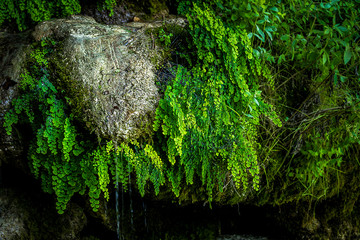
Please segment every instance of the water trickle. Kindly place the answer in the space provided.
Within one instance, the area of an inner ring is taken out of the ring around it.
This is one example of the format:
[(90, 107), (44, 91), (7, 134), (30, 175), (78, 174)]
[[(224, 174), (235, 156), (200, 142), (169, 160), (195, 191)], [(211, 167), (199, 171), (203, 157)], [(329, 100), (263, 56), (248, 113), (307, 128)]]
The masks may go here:
[(132, 199), (132, 193), (131, 178), (131, 174), (129, 174), (129, 193), (130, 207), (130, 211), (131, 225), (131, 229), (134, 230), (133, 216), (134, 214)]
[(116, 196), (116, 210), (117, 228), (117, 238), (120, 240), (120, 221), (119, 204), (119, 188), (118, 171), (118, 161), (117, 154), (115, 158), (116, 170), (116, 188), (115, 194)]
[[(121, 216), (123, 217), (125, 216), (124, 209), (125, 209), (124, 204), (124, 187), (122, 184), (121, 199), (121, 205), (122, 203), (121, 207), (122, 205), (121, 210)], [(121, 229), (124, 229), (123, 222), (124, 222), (122, 218), (121, 225)]]
[(144, 225), (147, 232), (148, 233), (147, 218), (147, 207), (145, 201), (143, 200), (142, 202), (144, 214)]
[(104, 209), (105, 221), (109, 220), (106, 218), (108, 218), (107, 214), (108, 210), (107, 202), (108, 201), (104, 200)]

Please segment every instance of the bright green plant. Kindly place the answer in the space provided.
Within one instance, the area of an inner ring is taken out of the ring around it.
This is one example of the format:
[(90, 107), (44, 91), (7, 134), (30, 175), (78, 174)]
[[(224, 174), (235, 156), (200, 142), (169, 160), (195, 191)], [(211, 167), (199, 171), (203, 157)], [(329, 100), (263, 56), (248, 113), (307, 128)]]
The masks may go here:
[[(296, 200), (317, 200), (334, 196), (341, 191), (345, 181), (344, 171), (358, 169), (349, 167), (349, 161), (360, 165), (352, 156), (359, 151), (359, 81), (358, 69), (359, 61), (359, 1), (328, 1), (319, 3), (310, 0), (302, 1), (223, 1), (182, 1), (179, 6), (179, 12), (188, 18), (191, 38), (185, 58), (189, 62), (169, 69), (177, 75), (166, 83), (166, 89), (157, 109), (154, 126), (156, 136), (147, 145), (143, 139), (130, 142), (117, 142), (103, 139), (97, 140), (78, 125), (73, 116), (76, 106), (69, 107), (61, 96), (60, 86), (54, 84), (48, 61), (55, 42), (47, 40), (34, 48), (22, 77), (20, 98), (13, 100), (13, 108), (5, 116), (4, 126), (9, 135), (18, 122), (31, 124), (34, 138), (29, 149), (30, 166), (35, 176), (41, 178), (44, 190), (58, 196), (57, 208), (60, 213), (64, 211), (67, 203), (75, 193), (88, 194), (93, 209), (98, 210), (100, 196), (109, 199), (110, 193), (109, 186), (122, 186), (127, 189), (130, 174), (134, 175), (139, 192), (144, 196), (148, 180), (153, 183), (155, 194), (159, 193), (161, 186), (168, 182), (176, 196), (180, 196), (186, 185), (196, 184), (206, 189), (209, 201), (219, 192), (223, 191), (226, 180), (233, 181), (237, 189), (243, 196), (262, 188), (259, 197), (279, 204)], [(159, 40), (169, 47), (177, 35), (159, 30)], [(1, 21), (16, 17), (6, 12)], [(284, 118), (285, 125), (280, 122), (279, 116)], [(21, 25), (26, 23), (19, 17)]]
[(159, 34), (159, 40), (163, 42), (165, 46), (170, 46), (171, 42), (171, 37), (174, 35), (171, 33), (167, 35), (163, 29), (160, 29)]
[(173, 186), (174, 194), (179, 195), (179, 183), (184, 176), (188, 184), (193, 184), (195, 176), (199, 176), (206, 188), (211, 201), (214, 188), (222, 191), (224, 175), (229, 171), (236, 186), (247, 192), (249, 181), (255, 190), (259, 190), (259, 164), (257, 156), (257, 128), (261, 114), (270, 118), (278, 125), (282, 125), (271, 107), (262, 100), (259, 88), (260, 80), (267, 82), (271, 85), (272, 81), (266, 66), (262, 66), (258, 58), (253, 56), (253, 49), (246, 30), (238, 27), (235, 21), (229, 23), (224, 21), (214, 11), (215, 3), (196, 2), (192, 4), (184, 2), (179, 8), (189, 21), (190, 33), (193, 39), (193, 48), (197, 50), (189, 70), (178, 66), (176, 77), (166, 90), (164, 98), (160, 102), (156, 117), (155, 130), (161, 128), (163, 133), (167, 138), (167, 156), (171, 165), (169, 179)]
[(59, 0), (55, 1), (35, 0), (21, 0), (17, 1), (11, 0), (5, 0), (0, 2), (0, 26), (6, 21), (15, 21), (17, 26), (20, 31), (25, 30), (33, 22), (38, 22), (48, 20), (52, 17), (68, 16), (68, 15), (80, 13), (81, 8), (78, 0)]
[(30, 124), (33, 131), (34, 138), (31, 142), (28, 155), (30, 168), (36, 178), (40, 178), (44, 192), (53, 193), (57, 196), (57, 209), (59, 213), (63, 213), (69, 200), (77, 192), (81, 194), (88, 193), (92, 208), (95, 212), (99, 207), (99, 199), (102, 192), (105, 199), (109, 200), (108, 184), (121, 183), (125, 189), (129, 181), (129, 174), (135, 172), (140, 193), (145, 195), (145, 184), (149, 180), (154, 184), (155, 192), (159, 192), (160, 187), (165, 181), (162, 162), (152, 146), (148, 145), (141, 146), (137, 141), (130, 144), (122, 143), (117, 147), (110, 141), (106, 141), (105, 147), (97, 144), (93, 137), (86, 139), (74, 124), (74, 118), (64, 100), (59, 97), (58, 91), (51, 81), (48, 71), (48, 59), (56, 41), (45, 40), (35, 46), (29, 58), (27, 67), (22, 75), (22, 80), (20, 85), (21, 95), (12, 102), (14, 108), (7, 112), (4, 118), (4, 126), (8, 134), (12, 133), (13, 126), (19, 122)]
[[(35, 23), (47, 20), (51, 18), (58, 17), (64, 17), (75, 14), (79, 14), (81, 11), (81, 6), (79, 0), (57, 0), (53, 1), (41, 0), (4, 0), (0, 2), (0, 27), (3, 23), (8, 22), (16, 21), (15, 22), (19, 30), (22, 31), (33, 25)], [(114, 14), (113, 9), (116, 4), (116, 0), (98, 0), (98, 8), (102, 9), (106, 9), (110, 11), (110, 17)]]
[(276, 12), (280, 19), (275, 21), (263, 19), (260, 23), (265, 24), (261, 29), (265, 29), (270, 25), (274, 31), (262, 38), (262, 33), (249, 34), (254, 44), (258, 45), (270, 55), (266, 56), (264, 51), (260, 51), (260, 57), (269, 59), (273, 69), (278, 69), (274, 72), (275, 78), (275, 93), (281, 113), (288, 121), (283, 128), (274, 131), (263, 137), (263, 145), (273, 149), (273, 153), (264, 150), (261, 155), (272, 159), (268, 167), (268, 184), (281, 185), (282, 193), (269, 193), (279, 197), (271, 197), (273, 201), (279, 204), (296, 200), (319, 200), (334, 196), (342, 191), (346, 191), (344, 187), (347, 171), (356, 171), (348, 167), (350, 163), (357, 165), (356, 158), (351, 157), (353, 153), (358, 151), (358, 128), (359, 78), (356, 67), (359, 63), (359, 11), (360, 1), (324, 1), (320, 2), (310, 1), (286, 1), (271, 8), (264, 6), (263, 9), (268, 9), (269, 17)]

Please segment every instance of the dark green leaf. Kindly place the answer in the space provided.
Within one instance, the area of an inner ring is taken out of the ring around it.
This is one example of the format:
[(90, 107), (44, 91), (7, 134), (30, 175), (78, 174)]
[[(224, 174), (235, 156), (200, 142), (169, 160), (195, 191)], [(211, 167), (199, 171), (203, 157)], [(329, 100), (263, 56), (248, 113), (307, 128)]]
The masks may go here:
[(286, 35), (283, 35), (279, 38), (283, 41), (286, 41), (290, 39), (290, 37), (287, 33)]
[(281, 64), (281, 62), (286, 60), (285, 57), (285, 55), (283, 54), (281, 55), (280, 55), (278, 60), (278, 64)]
[(320, 3), (320, 7), (325, 9), (329, 9), (331, 6), (331, 4), (329, 3), (323, 4), (325, 3)]
[(344, 64), (346, 65), (351, 59), (352, 55), (349, 43), (346, 47), (344, 55)]
[(265, 42), (265, 35), (263, 31), (256, 25), (257, 29), (257, 31), (260, 35), (261, 37), (258, 36), (258, 37), (261, 41)]
[(322, 60), (323, 65), (325, 65), (325, 64), (327, 60), (327, 54), (324, 52)]
[(253, 54), (256, 58), (260, 58), (260, 53), (257, 49), (253, 49)]
[(278, 8), (275, 7), (271, 7), (268, 9), (274, 12), (278, 12)]
[(271, 32), (267, 31), (266, 32), (268, 35), (271, 41), (273, 40), (273, 38)]

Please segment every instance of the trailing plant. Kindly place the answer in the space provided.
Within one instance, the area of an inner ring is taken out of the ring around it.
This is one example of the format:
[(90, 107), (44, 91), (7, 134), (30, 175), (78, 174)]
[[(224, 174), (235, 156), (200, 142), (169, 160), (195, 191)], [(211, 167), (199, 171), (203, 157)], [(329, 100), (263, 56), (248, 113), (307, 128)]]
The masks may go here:
[[(215, 195), (224, 190), (230, 181), (236, 188), (238, 201), (259, 190), (258, 199), (260, 204), (270, 202), (276, 204), (302, 200), (315, 201), (334, 196), (342, 191), (346, 193), (346, 199), (357, 201), (345, 188), (347, 171), (359, 171), (360, 164), (356, 155), (359, 151), (359, 50), (359, 0), (319, 2), (309, 1), (271, 1), (266, 3), (258, 0), (240, 1), (182, 1), (179, 5), (179, 12), (187, 17), (191, 39), (188, 43), (188, 51), (181, 57), (188, 63), (174, 64), (170, 68), (172, 79), (162, 86), (163, 96), (156, 111), (156, 119), (154, 123), (155, 137), (147, 141), (117, 142), (106, 139), (98, 139), (82, 129), (73, 116), (78, 109), (63, 99), (60, 84), (56, 85), (48, 61), (57, 43), (48, 39), (35, 45), (23, 74), (20, 86), (22, 95), (13, 101), (13, 108), (5, 116), (4, 126), (9, 135), (18, 122), (30, 124), (33, 132), (33, 140), (29, 149), (29, 161), (33, 174), (42, 181), (44, 191), (57, 195), (57, 209), (61, 214), (65, 209), (67, 203), (75, 193), (88, 194), (94, 211), (98, 210), (100, 196), (109, 199), (110, 193), (109, 186), (122, 186), (126, 190), (131, 175), (136, 176), (135, 181), (141, 194), (145, 194), (147, 181), (153, 182), (155, 194), (159, 193), (161, 186), (168, 183), (175, 195), (180, 196), (185, 185), (195, 185), (206, 189), (208, 200), (212, 201)], [(158, 38), (170, 50), (176, 36), (165, 29), (159, 30)], [(360, 183), (355, 177), (353, 182)]]
[(72, 0), (62, 1), (58, 0), (56, 1), (34, 0), (22, 0), (18, 1), (10, 0), (5, 0), (0, 2), (0, 26), (7, 21), (15, 21), (18, 28), (21, 31), (25, 30), (26, 28), (34, 22), (38, 22), (48, 20), (53, 17), (67, 16), (72, 14), (76, 14), (80, 13), (81, 7), (78, 0)]
[[(262, 137), (262, 145), (272, 149), (273, 153), (263, 149), (261, 155), (269, 158), (267, 173), (267, 182), (270, 188), (268, 193), (264, 194), (266, 201), (270, 200), (277, 204), (300, 200), (317, 201), (337, 195), (341, 192), (349, 194), (346, 190), (346, 176), (358, 168), (348, 168), (349, 164), (358, 164), (356, 158), (350, 157), (354, 152), (358, 152), (358, 124), (359, 120), (358, 109), (359, 97), (357, 93), (359, 89), (358, 85), (359, 77), (357, 70), (359, 62), (359, 1), (328, 1), (319, 3), (310, 1), (286, 1), (281, 4), (276, 5), (276, 10), (281, 17), (281, 23), (276, 25), (276, 30), (262, 43), (252, 35), (252, 39), (268, 52), (273, 60), (271, 65), (275, 75), (276, 93), (272, 96), (278, 101), (277, 105), (282, 115), (287, 121), (282, 128), (269, 132)], [(270, 192), (275, 189), (282, 192)]]
[(211, 201), (214, 189), (222, 191), (225, 174), (230, 171), (236, 186), (246, 192), (250, 184), (255, 190), (259, 190), (259, 164), (257, 156), (257, 128), (261, 114), (269, 117), (277, 126), (281, 124), (271, 106), (262, 100), (259, 88), (260, 80), (272, 84), (269, 68), (262, 66), (260, 60), (253, 56), (253, 49), (246, 30), (238, 27), (235, 21), (228, 23), (218, 16), (214, 10), (216, 3), (204, 1), (195, 3), (183, 2), (179, 7), (180, 11), (187, 17), (193, 41), (193, 47), (196, 51), (192, 59), (190, 70), (178, 66), (176, 77), (166, 90), (164, 97), (160, 102), (154, 126), (155, 130), (162, 128), (162, 132), (167, 138), (167, 156), (171, 165), (169, 179), (177, 196), (179, 195), (181, 178), (185, 177), (186, 183), (193, 184), (195, 176), (199, 176), (206, 188)]
[[(22, 31), (33, 25), (35, 23), (43, 21), (48, 20), (55, 17), (64, 17), (75, 14), (79, 14), (81, 10), (81, 6), (79, 0), (57, 0), (53, 1), (39, 0), (4, 0), (0, 2), (0, 26), (7, 22), (15, 22), (19, 30)], [(98, 8), (102, 9), (106, 9), (110, 11), (110, 16), (114, 15), (113, 9), (116, 4), (116, 0), (98, 0)]]
[(154, 185), (155, 193), (158, 194), (160, 187), (165, 181), (162, 162), (152, 146), (136, 142), (128, 143), (121, 143), (118, 147), (111, 141), (104, 140), (97, 144), (94, 136), (84, 135), (82, 130), (76, 124), (73, 116), (66, 102), (61, 96), (61, 94), (52, 83), (48, 69), (48, 59), (57, 43), (51, 40), (45, 40), (38, 44), (34, 44), (27, 66), (24, 71), (20, 85), (21, 95), (12, 102), (13, 108), (7, 112), (4, 118), (4, 126), (8, 134), (12, 133), (13, 127), (19, 122), (30, 124), (33, 132), (33, 139), (30, 144), (28, 155), (30, 168), (36, 178), (41, 179), (43, 191), (56, 194), (57, 200), (56, 207), (59, 213), (63, 213), (68, 202), (75, 193), (85, 194), (87, 192), (94, 212), (99, 208), (99, 199), (102, 192), (105, 199), (109, 201), (109, 193), (108, 186), (122, 184), (126, 190), (126, 184), (131, 184), (128, 177), (133, 171), (137, 176), (136, 180), (140, 194), (145, 195), (145, 184), (149, 179)]

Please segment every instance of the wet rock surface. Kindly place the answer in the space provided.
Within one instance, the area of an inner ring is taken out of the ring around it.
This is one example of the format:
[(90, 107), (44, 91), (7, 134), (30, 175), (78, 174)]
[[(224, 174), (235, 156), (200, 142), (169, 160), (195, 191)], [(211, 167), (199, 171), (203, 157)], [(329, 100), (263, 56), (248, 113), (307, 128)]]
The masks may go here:
[(105, 9), (101, 10), (102, 9), (98, 9), (96, 5), (91, 5), (85, 6), (82, 10), (82, 11), (85, 15), (93, 17), (97, 22), (106, 24), (111, 25), (117, 25), (128, 22), (132, 21), (134, 17), (135, 13), (134, 13), (128, 9), (129, 8), (124, 5), (121, 4), (113, 8), (113, 14), (114, 15), (110, 16), (110, 11)]
[(11, 34), (3, 32), (0, 35), (0, 126), (0, 167), (2, 163), (7, 163), (15, 165), (23, 169), (27, 167), (22, 160), (23, 160), (24, 141), (18, 132), (10, 136), (6, 134), (5, 129), (2, 127), (6, 111), (10, 109), (12, 100), (18, 95), (18, 84), (20, 80), (20, 76), (24, 62), (26, 58), (26, 54), (29, 50), (31, 40), (29, 32), (18, 34)]
[(100, 137), (124, 140), (137, 138), (152, 132), (152, 121), (159, 98), (158, 90), (155, 84), (155, 62), (150, 60), (157, 55), (158, 49), (151, 38), (145, 32), (147, 26), (131, 27), (99, 24), (92, 17), (78, 16), (73, 16), (69, 19), (61, 19), (44, 22), (38, 25), (32, 35), (38, 41), (46, 37), (50, 37), (62, 41), (62, 47), (54, 57), (55, 67), (63, 69), (51, 70), (61, 72), (67, 76), (65, 81), (59, 77), (60, 85), (67, 89), (78, 118), (87, 126), (90, 131), (95, 131)]
[[(48, 69), (59, 86), (63, 88), (70, 99), (72, 109), (78, 119), (87, 127), (90, 132), (95, 132), (103, 138), (120, 140), (135, 139), (141, 136), (151, 134), (153, 117), (160, 97), (155, 83), (156, 73), (156, 65), (161, 59), (162, 49), (157, 45), (153, 36), (146, 33), (147, 29), (163, 26), (164, 21), (144, 22), (132, 22), (122, 26), (116, 25), (106, 25), (97, 23), (92, 17), (76, 15), (66, 19), (60, 19), (42, 22), (33, 29), (23, 33), (16, 34), (0, 33), (0, 98), (0, 122), (2, 126), (5, 113), (11, 106), (12, 99), (17, 96), (20, 77), (26, 57), (30, 50), (32, 42), (48, 38), (55, 39), (59, 44), (50, 62), (51, 69)], [(0, 158), (6, 158), (10, 150), (17, 159), (22, 152), (21, 138), (14, 136), (7, 136), (1, 127)], [(170, 17), (166, 20), (166, 24), (186, 25), (185, 19)], [(18, 150), (13, 148), (19, 146)]]
[[(121, 140), (137, 138), (151, 133), (153, 115), (160, 97), (155, 83), (156, 61), (150, 60), (161, 51), (152, 37), (146, 34), (147, 29), (161, 26), (163, 22), (132, 22), (119, 26), (109, 26), (97, 23), (93, 18), (84, 16), (73, 16), (68, 19), (59, 19), (41, 23), (32, 31), (19, 34), (0, 33), (0, 125), (2, 125), (5, 113), (11, 106), (11, 101), (18, 95), (18, 85), (22, 68), (31, 43), (50, 36), (62, 44), (60, 48), (55, 50), (51, 64), (57, 74), (57, 84), (67, 90), (77, 117), (90, 131), (94, 131), (101, 137)], [(4, 188), (0, 186), (0, 239), (79, 239), (82, 230), (86, 224), (87, 219), (81, 207), (74, 203), (70, 203), (64, 215), (58, 215), (55, 209), (54, 202), (50, 195), (33, 195), (16, 188)], [(358, 225), (359, 219), (356, 215), (348, 219), (340, 219), (341, 209), (337, 212), (340, 200), (332, 204), (316, 206), (321, 210), (314, 219), (292, 207), (277, 217), (276, 221), (301, 239), (347, 239), (360, 236)], [(3, 127), (0, 127), (0, 168), (5, 164), (19, 168), (29, 175), (26, 158), (26, 133), (21, 129), (15, 129), (15, 134), (8, 136)], [(101, 224), (114, 231), (116, 225), (114, 211), (114, 203), (108, 210), (100, 209), (106, 214), (88, 215), (101, 220)], [(148, 231), (146, 223), (151, 226), (150, 216), (150, 208), (147, 212), (139, 209), (139, 221), (144, 233)], [(269, 238), (248, 235), (220, 235), (217, 239), (223, 240), (232, 239), (264, 240)], [(173, 215), (180, 216), (184, 210), (172, 208), (165, 212), (171, 216), (167, 219), (173, 219)], [(182, 19), (168, 18), (167, 23), (183, 26), (187, 23)], [(168, 222), (164, 216), (154, 214), (160, 210), (156, 208), (151, 214), (155, 218)], [(153, 229), (159, 229), (159, 225), (164, 225), (163, 232), (170, 228), (166, 223), (153, 224)], [(244, 224), (233, 221), (225, 225), (239, 227)], [(165, 196), (163, 200), (172, 201), (171, 197)], [(184, 223), (188, 223), (192, 216), (185, 218)], [(201, 224), (204, 218), (191, 225)], [(182, 228), (173, 231), (184, 232)], [(130, 225), (128, 233), (133, 230)], [(191, 233), (196, 231), (191, 227)], [(223, 219), (231, 218), (227, 216)]]
[[(77, 204), (71, 203), (68, 207), (67, 211), (62, 215), (58, 215), (53, 205), (55, 203), (42, 194), (38, 195), (34, 195), (30, 193), (8, 188), (0, 188), (0, 239), (6, 240), (35, 239), (57, 239), (66, 240), (79, 239), (79, 235), (86, 224), (87, 220), (83, 210)], [(48, 202), (44, 201), (46, 198)]]
[(245, 235), (223, 235), (218, 237), (217, 236), (217, 240), (269, 240), (268, 238), (259, 236)]

